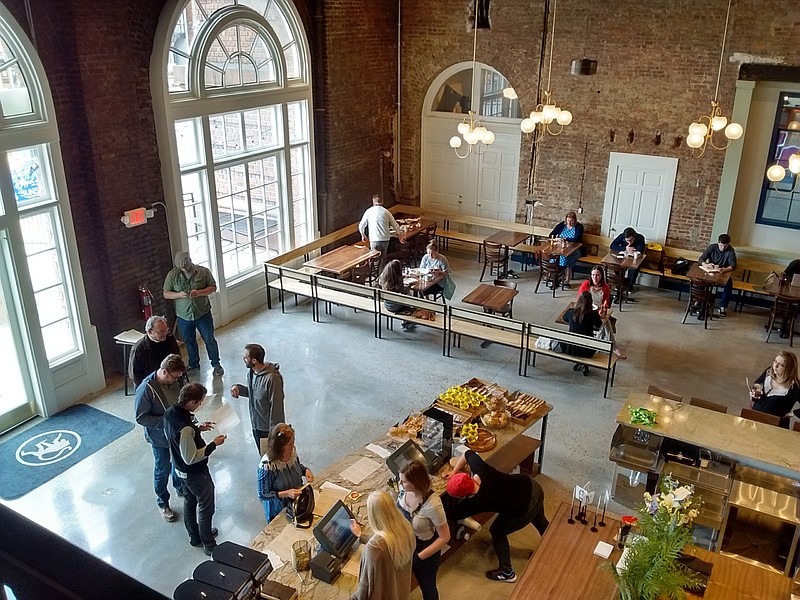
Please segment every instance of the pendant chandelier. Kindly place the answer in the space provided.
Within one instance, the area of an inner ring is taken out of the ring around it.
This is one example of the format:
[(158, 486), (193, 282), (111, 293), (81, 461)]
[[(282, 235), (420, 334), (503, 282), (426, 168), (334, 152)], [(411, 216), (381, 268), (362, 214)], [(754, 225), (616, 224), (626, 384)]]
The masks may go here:
[(522, 120), (520, 127), (525, 134), (533, 134), (533, 144), (537, 143), (548, 134), (556, 136), (562, 132), (564, 127), (572, 122), (572, 115), (570, 111), (561, 109), (552, 99), (552, 94), (550, 89), (556, 18), (557, 0), (553, 1), (552, 27), (550, 39), (550, 51), (548, 67), (547, 82), (543, 102), (537, 105), (534, 111), (530, 113), (529, 117)]
[[(495, 134), (486, 128), (476, 117), (476, 113), (470, 110), (467, 117), (459, 124), (457, 130), (461, 137), (457, 135), (450, 138), (449, 144), (459, 158), (465, 159), (473, 152), (481, 156), (495, 140)], [(473, 42), (472, 73), (472, 89), (475, 90), (478, 75), (476, 63), (478, 0), (474, 0), (475, 6), (475, 12), (473, 26), (474, 33)], [(462, 145), (462, 138), (467, 144), (464, 154), (459, 153), (459, 149)]]
[(711, 102), (711, 110), (709, 114), (700, 117), (690, 125), (688, 130), (689, 134), (686, 138), (686, 143), (692, 150), (692, 155), (696, 157), (702, 156), (709, 145), (715, 149), (724, 150), (728, 148), (731, 142), (740, 138), (743, 134), (743, 128), (740, 124), (733, 122), (728, 123), (728, 119), (722, 114), (718, 97), (731, 5), (731, 0), (728, 3), (719, 61), (717, 81), (713, 100)]

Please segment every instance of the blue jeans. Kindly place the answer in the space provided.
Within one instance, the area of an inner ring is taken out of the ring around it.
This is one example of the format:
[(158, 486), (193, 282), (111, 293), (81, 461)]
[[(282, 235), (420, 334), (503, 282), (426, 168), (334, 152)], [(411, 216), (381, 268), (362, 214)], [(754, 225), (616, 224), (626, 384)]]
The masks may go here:
[(198, 345), (196, 339), (196, 331), (199, 332), (205, 343), (208, 356), (211, 362), (212, 367), (219, 365), (220, 361), (218, 346), (217, 342), (214, 336), (214, 326), (212, 314), (209, 312), (193, 321), (186, 320), (178, 317), (177, 322), (182, 338), (185, 344), (188, 356), (188, 368), (193, 369), (199, 368), (200, 363)]
[(730, 278), (722, 289), (720, 301), (720, 308), (727, 308), (729, 301), (733, 288), (733, 280), (734, 279)]
[(199, 473), (190, 474), (187, 478), (182, 480), (184, 487), (184, 524), (189, 535), (191, 541), (200, 540), (205, 548), (214, 548), (216, 544), (212, 531), (212, 518), (215, 511), (215, 490), (213, 481), (207, 469)]
[(173, 486), (177, 492), (183, 493), (181, 480), (177, 476), (171, 463), (169, 448), (158, 447), (153, 445), (152, 447), (154, 458), (154, 488), (157, 499), (157, 503), (160, 508), (164, 508), (169, 506), (170, 495), (167, 487), (169, 478), (171, 472), (172, 476)]

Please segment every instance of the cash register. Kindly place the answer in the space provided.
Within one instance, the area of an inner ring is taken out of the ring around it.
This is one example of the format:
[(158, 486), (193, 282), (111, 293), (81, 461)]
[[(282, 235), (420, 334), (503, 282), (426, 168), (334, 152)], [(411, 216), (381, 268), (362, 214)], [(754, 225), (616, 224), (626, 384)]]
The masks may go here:
[(354, 516), (347, 506), (339, 499), (313, 529), (314, 536), (319, 543), (320, 549), (311, 561), (310, 565), (312, 576), (327, 583), (332, 583), (340, 573), (343, 566), (358, 541), (357, 537), (351, 530), (351, 522)]

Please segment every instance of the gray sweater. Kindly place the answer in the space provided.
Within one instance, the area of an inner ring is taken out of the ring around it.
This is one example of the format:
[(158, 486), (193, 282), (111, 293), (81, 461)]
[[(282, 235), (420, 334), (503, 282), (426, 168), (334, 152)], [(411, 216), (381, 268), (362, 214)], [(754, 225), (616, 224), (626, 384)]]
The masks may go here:
[(349, 600), (409, 600), (411, 588), (411, 560), (400, 568), (396, 568), (392, 561), (384, 538), (378, 535), (373, 535), (363, 549), (360, 565), (360, 570), (357, 590), (351, 595)]
[(260, 373), (255, 373), (252, 369), (248, 369), (247, 385), (237, 384), (239, 395), (249, 399), (249, 410), (253, 429), (269, 432), (272, 426), (285, 421), (283, 380), (277, 363), (265, 363), (265, 367)]

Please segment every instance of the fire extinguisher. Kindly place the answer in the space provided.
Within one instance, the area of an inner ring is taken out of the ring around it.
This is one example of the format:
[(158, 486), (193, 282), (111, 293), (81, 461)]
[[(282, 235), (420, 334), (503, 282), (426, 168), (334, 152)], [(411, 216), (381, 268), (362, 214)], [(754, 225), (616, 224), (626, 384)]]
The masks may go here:
[(153, 296), (149, 289), (142, 285), (138, 286), (139, 293), (139, 297), (142, 309), (143, 318), (147, 321), (153, 314), (152, 305), (153, 300)]

